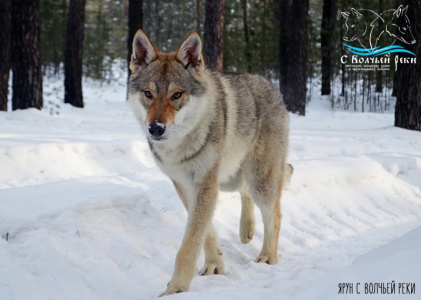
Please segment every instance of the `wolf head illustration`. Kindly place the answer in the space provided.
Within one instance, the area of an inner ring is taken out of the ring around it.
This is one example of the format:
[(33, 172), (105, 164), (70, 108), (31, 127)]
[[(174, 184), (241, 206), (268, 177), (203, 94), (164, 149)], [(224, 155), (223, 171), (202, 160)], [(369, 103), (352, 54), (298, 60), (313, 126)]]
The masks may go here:
[(407, 44), (415, 44), (416, 41), (412, 33), (412, 28), (409, 19), (407, 16), (408, 5), (404, 9), (403, 5), (400, 5), (393, 14), (391, 20), (387, 23), (386, 27), (386, 31), (389, 35), (394, 37), (399, 40)]
[(346, 31), (344, 35), (343, 40), (347, 41), (348, 42), (358, 40), (366, 34), (367, 30), (367, 24), (365, 19), (363, 15), (355, 9), (351, 7), (351, 13), (347, 12), (342, 12), (341, 15), (346, 19), (345, 28), (346, 26)]

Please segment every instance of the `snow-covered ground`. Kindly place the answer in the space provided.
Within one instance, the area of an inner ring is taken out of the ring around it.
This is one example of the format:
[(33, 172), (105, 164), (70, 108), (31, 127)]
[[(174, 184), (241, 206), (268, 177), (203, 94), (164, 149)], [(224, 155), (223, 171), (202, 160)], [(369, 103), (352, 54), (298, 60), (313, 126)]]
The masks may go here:
[[(175, 256), (180, 245), (186, 223), (186, 213), (169, 179), (159, 171), (152, 159), (146, 142), (125, 100), (125, 87), (116, 83), (106, 86), (88, 82), (84, 87), (86, 108), (78, 109), (62, 104), (63, 92), (60, 82), (45, 80), (45, 111), (30, 110), (0, 113), (0, 299), (154, 299), (164, 290), (172, 274)], [(393, 127), (393, 113), (375, 114), (330, 111), (328, 103), (315, 98), (309, 105), (306, 117), (291, 116), (291, 137), (289, 161), (296, 168), (291, 182), (282, 199), (283, 218), (279, 246), (279, 263), (275, 266), (254, 263), (262, 245), (263, 231), (260, 215), (256, 209), (256, 235), (248, 245), (241, 244), (239, 237), (240, 197), (235, 193), (221, 193), (213, 222), (218, 233), (226, 267), (226, 275), (195, 277), (188, 293), (173, 295), (174, 299), (421, 299), (421, 133)], [(383, 295), (376, 284), (395, 284), (393, 295)], [(198, 269), (203, 265), (204, 255), (199, 258)]]

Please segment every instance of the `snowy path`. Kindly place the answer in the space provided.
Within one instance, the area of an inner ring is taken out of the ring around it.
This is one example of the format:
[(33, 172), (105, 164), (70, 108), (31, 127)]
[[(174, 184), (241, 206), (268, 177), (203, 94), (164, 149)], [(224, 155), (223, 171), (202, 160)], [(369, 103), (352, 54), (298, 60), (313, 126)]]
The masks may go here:
[[(34, 110), (0, 114), (0, 299), (155, 299), (164, 289), (172, 273), (174, 259), (184, 233), (186, 214), (170, 181), (157, 168), (151, 158), (145, 141), (123, 98), (125, 89), (116, 86), (101, 88), (93, 85), (85, 89), (87, 108), (80, 110), (61, 105), (57, 117)], [(314, 99), (305, 118), (291, 116), (291, 140), (289, 160), (296, 170), (282, 200), (283, 217), (279, 249), (279, 264), (275, 266), (256, 264), (252, 262), (259, 252), (264, 237), (260, 215), (256, 209), (256, 234), (251, 244), (241, 245), (238, 235), (240, 201), (237, 193), (221, 193), (214, 219), (222, 248), (226, 267), (226, 276), (195, 277), (189, 293), (174, 295), (173, 299), (400, 299), (404, 295), (356, 295), (355, 284), (399, 282), (416, 283), (416, 295), (405, 295), (403, 299), (419, 299), (421, 292), (421, 133), (393, 128), (393, 114), (358, 114), (327, 111)], [(354, 295), (337, 295), (340, 282), (354, 283)], [(46, 90), (53, 90), (48, 97), (54, 104), (61, 91), (47, 85)], [(198, 269), (203, 263), (203, 255), (199, 260)]]

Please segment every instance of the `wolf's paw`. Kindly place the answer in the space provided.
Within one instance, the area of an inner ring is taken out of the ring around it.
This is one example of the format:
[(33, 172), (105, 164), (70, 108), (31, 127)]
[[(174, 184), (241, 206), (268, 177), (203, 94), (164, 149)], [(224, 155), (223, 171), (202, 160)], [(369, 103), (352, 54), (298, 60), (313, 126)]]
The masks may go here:
[(277, 263), (277, 257), (275, 256), (260, 255), (253, 261), (256, 263), (266, 263), (270, 265), (273, 265)]
[(255, 233), (255, 223), (253, 214), (250, 211), (249, 213), (241, 215), (240, 224), (240, 238), (241, 242), (245, 244), (250, 242), (252, 239)]
[(252, 239), (255, 233), (254, 224), (246, 224), (248, 225), (241, 226), (240, 229), (240, 238), (242, 243), (244, 244), (249, 243)]
[(203, 267), (200, 271), (199, 274), (203, 276), (205, 275), (209, 275), (224, 274), (224, 264), (221, 258), (217, 261), (213, 262), (205, 262), (204, 266)]
[(170, 295), (177, 293), (181, 293), (187, 291), (187, 289), (184, 289), (175, 287), (171, 287), (171, 284), (170, 284), (165, 292), (159, 295), (159, 297)]

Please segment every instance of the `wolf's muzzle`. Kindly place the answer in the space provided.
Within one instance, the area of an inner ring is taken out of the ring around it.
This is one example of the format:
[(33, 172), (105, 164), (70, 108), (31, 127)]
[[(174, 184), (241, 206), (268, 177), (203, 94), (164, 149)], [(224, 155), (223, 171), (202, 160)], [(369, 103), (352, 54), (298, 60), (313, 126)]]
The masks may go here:
[(148, 130), (151, 136), (152, 136), (156, 138), (160, 138), (165, 132), (166, 127), (165, 124), (158, 122), (159, 121), (154, 121), (148, 126)]

